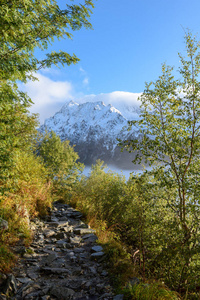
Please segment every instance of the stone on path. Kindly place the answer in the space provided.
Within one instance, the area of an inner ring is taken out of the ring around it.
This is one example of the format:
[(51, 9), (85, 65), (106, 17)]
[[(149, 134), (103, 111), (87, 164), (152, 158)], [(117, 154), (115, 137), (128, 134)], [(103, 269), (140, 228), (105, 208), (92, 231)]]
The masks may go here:
[(58, 299), (67, 300), (72, 298), (75, 293), (76, 292), (72, 290), (72, 289), (64, 287), (52, 287), (51, 291), (50, 289), (50, 294), (54, 296)]
[(100, 246), (94, 246), (91, 248), (92, 252), (102, 252), (103, 250), (104, 249)]
[(6, 300), (4, 293), (14, 294), (13, 300), (63, 300), (67, 299), (78, 300), (94, 300), (98, 299), (107, 300), (113, 299), (118, 300), (122, 300), (121, 295), (114, 296), (112, 288), (109, 281), (108, 274), (103, 263), (104, 255), (103, 248), (96, 243), (98, 238), (95, 234), (95, 230), (92, 229), (86, 224), (81, 221), (82, 214), (67, 205), (56, 202), (50, 216), (46, 218), (46, 222), (35, 219), (31, 225), (35, 234), (34, 240), (29, 248), (30, 252), (25, 252), (24, 248), (17, 252), (24, 255), (18, 262), (11, 275), (5, 277), (0, 284), (0, 300)]
[(75, 234), (80, 234), (81, 235), (95, 233), (95, 230), (88, 228), (75, 228), (74, 231)]

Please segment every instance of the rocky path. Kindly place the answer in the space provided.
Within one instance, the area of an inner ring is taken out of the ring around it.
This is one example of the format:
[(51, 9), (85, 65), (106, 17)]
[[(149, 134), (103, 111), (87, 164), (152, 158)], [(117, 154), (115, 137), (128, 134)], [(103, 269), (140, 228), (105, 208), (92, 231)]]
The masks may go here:
[[(120, 295), (114, 296), (112, 287), (109, 282), (108, 274), (104, 267), (104, 253), (102, 247), (97, 244), (97, 237), (94, 230), (89, 227), (81, 221), (81, 213), (65, 204), (56, 203), (49, 218), (44, 222), (40, 221), (36, 219), (34, 224), (35, 238), (33, 242), (21, 259), (13, 271), (13, 274), (8, 276), (6, 284), (4, 288), (4, 294), (10, 292), (15, 295), (10, 298), (0, 295), (0, 299), (26, 299), (49, 300), (57, 299), (61, 300), (70, 299), (84, 300), (88, 299), (92, 300), (101, 299), (110, 299), (119, 300), (124, 298)], [(24, 248), (20, 246), (14, 250), (19, 253), (24, 251)]]

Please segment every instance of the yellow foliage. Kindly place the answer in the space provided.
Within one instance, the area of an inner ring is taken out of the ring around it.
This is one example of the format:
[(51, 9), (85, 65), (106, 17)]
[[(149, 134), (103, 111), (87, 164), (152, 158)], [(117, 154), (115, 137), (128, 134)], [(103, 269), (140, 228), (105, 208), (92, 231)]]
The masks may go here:
[(0, 271), (4, 272), (9, 271), (15, 261), (15, 257), (12, 253), (9, 247), (16, 243), (20, 239), (24, 245), (28, 245), (33, 237), (30, 228), (30, 220), (38, 215), (43, 216), (47, 213), (47, 209), (52, 206), (51, 187), (51, 182), (47, 182), (46, 170), (40, 159), (30, 152), (18, 151), (15, 156), (15, 166), (12, 178), (8, 181), (8, 186), (12, 186), (12, 190), (4, 196), (0, 196), (0, 217), (8, 222), (9, 230), (2, 229), (0, 232), (0, 250), (1, 254), (0, 261)]

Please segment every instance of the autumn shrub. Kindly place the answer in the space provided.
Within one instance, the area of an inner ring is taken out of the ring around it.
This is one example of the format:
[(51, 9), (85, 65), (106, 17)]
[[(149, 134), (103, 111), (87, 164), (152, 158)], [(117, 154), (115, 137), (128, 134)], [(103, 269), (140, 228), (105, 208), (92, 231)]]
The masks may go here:
[(12, 246), (20, 240), (24, 245), (28, 245), (31, 241), (32, 237), (32, 233), (30, 229), (30, 223), (31, 219), (37, 216), (43, 216), (48, 212), (48, 208), (52, 206), (51, 183), (48, 179), (46, 169), (40, 158), (36, 156), (30, 151), (15, 151), (15, 155), (13, 160), (14, 164), (13, 172), (13, 176), (9, 178), (7, 185), (11, 187), (8, 192), (0, 197), (0, 217), (8, 222), (8, 229), (2, 229), (0, 232), (0, 245), (4, 254), (0, 259), (0, 266), (1, 271), (8, 271), (12, 265), (12, 263), (15, 259), (10, 247)]
[(48, 176), (48, 173), (41, 159), (30, 151), (28, 152), (19, 151), (15, 157), (15, 182), (17, 177), (16, 188), (16, 192), (10, 196), (15, 198), (18, 209), (22, 210), (23, 208), (27, 210), (30, 217), (38, 215), (42, 216), (46, 214), (48, 209), (52, 204), (51, 190), (52, 186)]
[(9, 272), (11, 267), (15, 265), (14, 264), (16, 261), (16, 256), (11, 252), (9, 248), (5, 245), (0, 244), (0, 272)]
[[(145, 281), (151, 278), (161, 280), (172, 289), (188, 295), (197, 290), (199, 285), (199, 278), (198, 274), (199, 258), (198, 254), (193, 255), (190, 270), (190, 275), (185, 280), (185, 289), (179, 284), (183, 281), (182, 274), (185, 264), (182, 241), (182, 232), (179, 228), (178, 220), (171, 207), (171, 204), (174, 199), (175, 193), (174, 188), (168, 189), (161, 185), (160, 179), (154, 177), (152, 171), (136, 175), (132, 174), (127, 182), (122, 176), (112, 172), (105, 173), (105, 166), (100, 162), (93, 166), (88, 177), (83, 177), (80, 182), (76, 184), (76, 189), (72, 192), (71, 203), (83, 212), (87, 216), (88, 220), (99, 219), (97, 228), (101, 231), (101, 223), (102, 225), (102, 235), (106, 237), (106, 230), (111, 231), (110, 241), (115, 241), (121, 244), (129, 256), (129, 262), (134, 270), (133, 273), (136, 274)], [(113, 257), (117, 254), (114, 250)], [(118, 262), (120, 260), (118, 255)]]

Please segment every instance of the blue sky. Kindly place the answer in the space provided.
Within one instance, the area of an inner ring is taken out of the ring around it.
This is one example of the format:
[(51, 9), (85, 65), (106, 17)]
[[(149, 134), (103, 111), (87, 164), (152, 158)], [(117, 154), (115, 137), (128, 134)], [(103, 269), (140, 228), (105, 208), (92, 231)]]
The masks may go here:
[[(95, 5), (91, 19), (93, 30), (82, 29), (74, 33), (73, 40), (66, 39), (55, 43), (50, 47), (54, 50), (65, 50), (71, 54), (75, 53), (81, 60), (77, 65), (69, 66), (60, 69), (54, 68), (42, 71), (38, 75), (40, 81), (32, 83), (30, 82), (26, 85), (25, 89), (35, 102), (31, 111), (41, 113), (41, 122), (47, 117), (53, 114), (67, 101), (73, 99), (79, 102), (83, 102), (86, 95), (94, 95), (91, 101), (98, 100), (98, 95), (107, 94), (119, 92), (121, 101), (135, 102), (136, 97), (135, 93), (141, 93), (144, 89), (145, 81), (156, 80), (161, 73), (161, 64), (164, 62), (177, 68), (179, 65), (178, 52), (184, 53), (184, 28), (189, 29), (200, 38), (200, 19), (199, 15), (200, 9), (200, 0), (194, 0), (113, 0), (100, 0), (94, 1)], [(62, 7), (65, 0), (58, 0)]]

